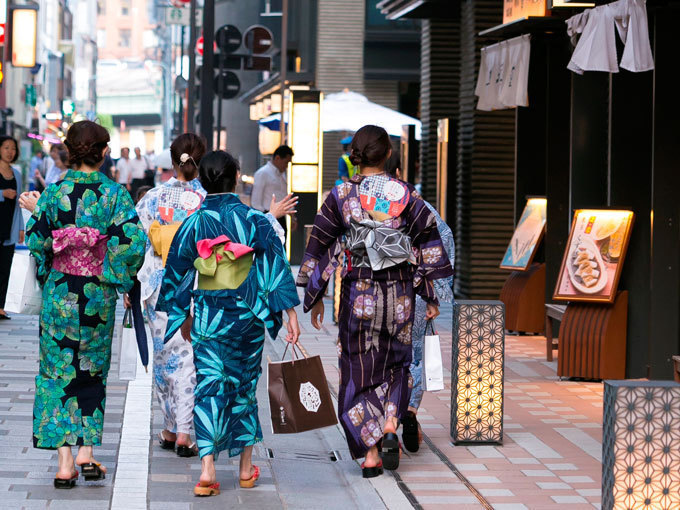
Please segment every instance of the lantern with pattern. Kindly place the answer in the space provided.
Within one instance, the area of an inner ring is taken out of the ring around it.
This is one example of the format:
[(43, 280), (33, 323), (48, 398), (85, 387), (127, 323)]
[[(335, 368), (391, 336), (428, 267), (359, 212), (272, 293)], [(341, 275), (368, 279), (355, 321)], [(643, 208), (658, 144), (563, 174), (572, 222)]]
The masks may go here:
[(605, 381), (604, 396), (602, 506), (603, 510), (677, 510), (680, 506), (680, 384), (669, 381)]
[(505, 337), (504, 324), (504, 304), (499, 301), (458, 301), (454, 306), (452, 353), (451, 434), (454, 443), (501, 443), (503, 434), (503, 387), (504, 341)]

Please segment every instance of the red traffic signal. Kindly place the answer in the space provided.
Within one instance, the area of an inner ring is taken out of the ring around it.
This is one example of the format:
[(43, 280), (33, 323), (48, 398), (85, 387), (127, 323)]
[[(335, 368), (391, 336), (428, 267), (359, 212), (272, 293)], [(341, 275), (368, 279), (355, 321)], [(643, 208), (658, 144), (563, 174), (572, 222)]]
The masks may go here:
[[(196, 52), (201, 56), (205, 55), (204, 54), (204, 38), (205, 37), (201, 36), (197, 38), (196, 45)], [(214, 42), (213, 47), (215, 52), (217, 50), (217, 46)]]

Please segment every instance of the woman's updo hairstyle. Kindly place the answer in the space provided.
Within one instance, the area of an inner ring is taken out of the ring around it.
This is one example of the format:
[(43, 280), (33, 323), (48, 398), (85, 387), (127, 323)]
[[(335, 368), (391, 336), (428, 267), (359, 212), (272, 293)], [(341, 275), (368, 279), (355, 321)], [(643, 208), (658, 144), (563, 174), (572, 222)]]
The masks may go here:
[[(184, 133), (176, 138), (172, 143), (170, 147), (171, 158), (174, 166), (186, 177), (193, 177), (198, 169), (197, 164), (203, 157), (206, 151), (206, 144), (203, 138), (193, 133)], [(184, 154), (186, 154), (185, 161), (181, 160)]]
[(381, 127), (373, 125), (366, 125), (357, 131), (352, 140), (350, 147), (350, 160), (353, 165), (363, 167), (382, 167), (387, 159), (391, 149), (391, 144), (388, 133)]
[(74, 123), (69, 129), (66, 137), (65, 144), (69, 153), (69, 166), (76, 168), (85, 165), (92, 167), (98, 167), (104, 158), (103, 153), (104, 149), (110, 140), (109, 132), (103, 127), (94, 122), (85, 120)]
[(237, 175), (240, 169), (239, 162), (230, 153), (223, 151), (213, 151), (206, 154), (201, 160), (199, 166), (199, 179), (202, 186), (208, 194), (213, 194), (233, 192), (236, 186)]

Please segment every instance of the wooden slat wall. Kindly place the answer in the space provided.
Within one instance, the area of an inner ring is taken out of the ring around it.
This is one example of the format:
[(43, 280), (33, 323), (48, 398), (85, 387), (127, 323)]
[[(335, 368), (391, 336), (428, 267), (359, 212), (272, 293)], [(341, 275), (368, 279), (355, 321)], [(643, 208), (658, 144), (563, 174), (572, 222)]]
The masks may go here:
[(454, 232), (457, 247), (455, 293), (461, 298), (484, 299), (497, 299), (508, 273), (497, 268), (511, 237), (514, 223), (515, 110), (482, 112), (475, 109), (476, 99), (474, 92), (479, 68), (480, 50), (484, 43), (477, 35), (480, 31), (502, 23), (502, 5), (496, 0), (466, 0), (461, 7), (461, 39), (460, 110), (458, 122), (457, 212)]
[[(457, 118), (459, 109), (460, 63), (460, 22), (424, 20), (422, 28), (421, 51), (421, 108), (422, 136), (420, 148), (421, 160), (421, 175), (423, 198), (436, 205), (437, 191), (437, 123), (440, 118)], [(450, 167), (450, 179), (454, 179), (455, 165), (455, 154), (451, 154)], [(453, 226), (453, 220), (448, 220)]]

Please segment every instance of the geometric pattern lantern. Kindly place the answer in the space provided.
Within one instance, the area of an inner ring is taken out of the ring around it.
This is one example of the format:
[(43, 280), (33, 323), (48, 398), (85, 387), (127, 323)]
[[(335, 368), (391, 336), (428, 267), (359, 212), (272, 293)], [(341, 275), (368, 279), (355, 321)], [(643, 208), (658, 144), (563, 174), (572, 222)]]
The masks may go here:
[(680, 510), (680, 384), (669, 381), (630, 381), (605, 381), (604, 396), (602, 509), (643, 510)]
[(503, 410), (505, 313), (504, 304), (499, 301), (458, 301), (454, 304), (453, 315), (451, 406), (451, 436), (454, 443), (501, 443), (503, 438)]

